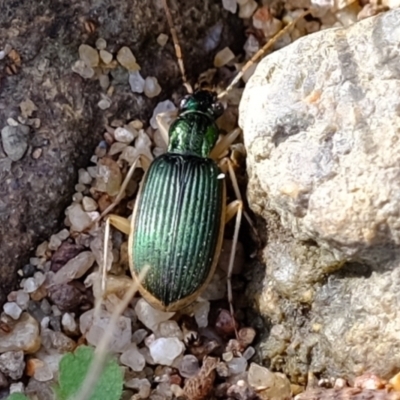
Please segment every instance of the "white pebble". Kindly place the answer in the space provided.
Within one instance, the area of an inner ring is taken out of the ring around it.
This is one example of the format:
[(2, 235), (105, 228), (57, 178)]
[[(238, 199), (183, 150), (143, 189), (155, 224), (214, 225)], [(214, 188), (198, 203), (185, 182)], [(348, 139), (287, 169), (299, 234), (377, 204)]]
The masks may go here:
[(149, 349), (151, 355), (156, 364), (171, 366), (176, 358), (180, 356), (184, 352), (185, 348), (184, 344), (179, 339), (175, 338), (160, 338), (155, 340), (150, 344)]
[(199, 371), (200, 370), (199, 363), (198, 359), (193, 355), (185, 355), (182, 359), (179, 366), (179, 372), (182, 377), (186, 378), (190, 378), (196, 375)]
[(60, 246), (61, 245), (61, 241), (57, 235), (51, 235), (49, 243), (48, 248), (53, 251), (57, 250)]
[(144, 329), (138, 329), (137, 332), (136, 330), (132, 336), (132, 342), (139, 344), (145, 339), (148, 334), (148, 332)]
[(139, 71), (129, 72), (129, 82), (131, 89), (132, 93), (143, 93), (145, 85), (145, 81), (143, 77), (141, 75)]
[(251, 18), (251, 17), (254, 13), (256, 10), (258, 6), (257, 2), (253, 0), (250, 0), (245, 3), (246, 4), (240, 5), (239, 16), (239, 18), (248, 19), (246, 18)]
[(153, 77), (146, 77), (145, 82), (144, 89), (144, 93), (147, 97), (152, 98), (158, 96), (161, 92), (161, 87), (158, 82), (157, 78)]
[(73, 315), (74, 314), (68, 313), (64, 313), (61, 320), (61, 323), (65, 331), (70, 332), (75, 332), (77, 328), (77, 324)]
[(47, 364), (48, 363), (43, 362), (43, 365), (39, 366), (35, 369), (34, 375), (33, 378), (40, 382), (45, 382), (49, 381), (53, 379), (53, 373)]
[(24, 310), (26, 310), (28, 306), (30, 298), (29, 294), (22, 290), (17, 291), (16, 302), (20, 308), (21, 307)]
[(137, 65), (136, 60), (132, 52), (128, 47), (124, 46), (118, 51), (117, 55), (117, 59), (120, 64), (127, 69), (131, 71), (138, 71), (140, 68), (138, 64)]
[(34, 278), (30, 277), (31, 278), (26, 279), (24, 283), (23, 288), (26, 293), (31, 293), (35, 292), (38, 288), (39, 287), (36, 282)]
[(125, 365), (129, 366), (133, 371), (138, 372), (142, 371), (145, 367), (146, 363), (144, 356), (140, 353), (135, 343), (131, 343), (127, 349), (123, 352), (120, 358), (120, 362)]
[(69, 220), (71, 224), (71, 230), (79, 232), (81, 232), (88, 227), (91, 223), (92, 222), (90, 218), (87, 214), (82, 208), (83, 207), (79, 204), (75, 204), (73, 205), (67, 209), (68, 215)]
[(93, 77), (95, 73), (94, 69), (86, 65), (84, 61), (80, 60), (77, 60), (72, 67), (72, 71), (76, 73), (85, 79), (89, 79)]
[(151, 117), (150, 123), (152, 127), (152, 128), (157, 129), (158, 127), (156, 120), (156, 116), (161, 113), (168, 112), (172, 111), (171, 112), (176, 110), (176, 107), (173, 102), (169, 100), (166, 100), (159, 103), (158, 103), (153, 112), (152, 119)]
[(105, 50), (100, 50), (100, 57), (102, 61), (106, 64), (112, 63), (111, 62), (113, 58), (113, 55), (109, 52)]
[(168, 40), (168, 35), (167, 35), (163, 33), (161, 33), (157, 38), (157, 42), (160, 46), (164, 47)]
[(208, 316), (210, 309), (210, 305), (209, 301), (199, 301), (195, 306), (194, 312), (194, 316), (197, 324), (199, 328), (203, 328), (208, 326)]
[(22, 312), (22, 310), (17, 303), (13, 302), (8, 302), (3, 305), (3, 309), (5, 313), (15, 320), (18, 320)]
[(88, 171), (82, 168), (78, 170), (79, 182), (80, 183), (86, 185), (87, 185), (91, 184), (92, 180), (92, 178), (88, 172)]
[(89, 270), (95, 261), (95, 255), (90, 251), (83, 251), (76, 256), (70, 260), (58, 271), (57, 271), (53, 277), (52, 284), (64, 284), (81, 277)]
[(167, 320), (169, 321), (164, 321), (160, 323), (156, 332), (156, 336), (159, 337), (175, 337), (179, 339), (179, 340), (183, 340), (183, 333), (179, 326), (177, 322), (173, 320)]
[(219, 68), (227, 64), (235, 58), (235, 54), (231, 51), (229, 47), (226, 47), (220, 51), (215, 55), (214, 62), (214, 67)]
[(139, 320), (149, 329), (154, 332), (158, 327), (158, 325), (162, 322), (170, 319), (175, 313), (171, 312), (163, 312), (155, 309), (142, 298), (140, 298), (135, 307), (135, 311)]
[(107, 47), (107, 43), (105, 39), (101, 38), (98, 38), (96, 41), (95, 45), (98, 50), (103, 50)]
[(254, 348), (255, 347), (250, 346), (243, 352), (243, 356), (246, 360), (250, 360), (253, 357), (256, 352)]
[(245, 371), (247, 367), (247, 360), (243, 357), (236, 357), (232, 359), (228, 364), (229, 371), (231, 375), (236, 375), (241, 373)]
[(23, 382), (20, 382), (16, 383), (12, 383), (9, 388), (9, 390), (10, 394), (17, 393), (23, 393), (24, 391), (24, 386)]
[(135, 134), (129, 130), (123, 127), (117, 127), (114, 132), (114, 138), (119, 142), (130, 144), (134, 139), (135, 138)]
[(237, 10), (237, 1), (235, 0), (222, 0), (223, 8), (232, 13), (235, 14)]
[(83, 209), (87, 212), (89, 212), (97, 210), (98, 206), (95, 200), (94, 199), (87, 196), (84, 196), (82, 200), (82, 205)]
[(55, 235), (62, 241), (66, 240), (70, 235), (68, 229), (64, 229), (62, 230)]
[(105, 97), (99, 101), (97, 105), (101, 110), (105, 110), (109, 108), (111, 105), (111, 100), (109, 98)]
[(90, 46), (85, 44), (81, 44), (79, 47), (79, 58), (89, 67), (94, 67), (98, 66), (99, 62), (99, 56), (98, 51)]

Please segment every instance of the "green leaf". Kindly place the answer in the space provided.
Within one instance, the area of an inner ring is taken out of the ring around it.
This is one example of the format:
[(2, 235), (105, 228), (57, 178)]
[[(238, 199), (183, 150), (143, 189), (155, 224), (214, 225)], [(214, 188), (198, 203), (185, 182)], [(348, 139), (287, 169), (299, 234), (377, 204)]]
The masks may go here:
[[(66, 400), (73, 397), (79, 390), (86, 376), (91, 364), (95, 357), (93, 348), (86, 346), (79, 346), (74, 353), (68, 353), (61, 359), (59, 367), (59, 386), (57, 389), (57, 393), (60, 400)], [(89, 400), (118, 400), (121, 398), (123, 385), (123, 375), (121, 369), (115, 360), (109, 360), (105, 365), (102, 373), (96, 381), (96, 384)]]
[(8, 400), (29, 400), (26, 396), (20, 393), (14, 393), (10, 395), (7, 399)]

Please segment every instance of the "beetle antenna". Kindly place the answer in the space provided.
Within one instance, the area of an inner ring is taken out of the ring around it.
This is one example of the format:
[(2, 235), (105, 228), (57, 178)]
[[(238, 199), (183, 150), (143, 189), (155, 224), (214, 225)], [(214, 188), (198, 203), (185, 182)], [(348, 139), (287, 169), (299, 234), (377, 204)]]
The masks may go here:
[(193, 89), (187, 79), (184, 66), (181, 47), (179, 43), (178, 37), (173, 21), (167, 2), (167, 0), (162, 0), (162, 2), (166, 15), (173, 42), (176, 56), (178, 62), (179, 68), (181, 72), (183, 84), (189, 93), (193, 93)]
[(276, 41), (284, 35), (295, 26), (296, 23), (307, 15), (311, 13), (311, 9), (302, 12), (299, 16), (281, 30), (273, 37), (255, 54), (251, 58), (241, 69), (237, 75), (226, 89), (218, 95), (219, 99), (225, 96), (239, 81), (243, 76), (246, 71), (256, 62), (263, 57), (266, 52), (272, 45), (276, 43)]

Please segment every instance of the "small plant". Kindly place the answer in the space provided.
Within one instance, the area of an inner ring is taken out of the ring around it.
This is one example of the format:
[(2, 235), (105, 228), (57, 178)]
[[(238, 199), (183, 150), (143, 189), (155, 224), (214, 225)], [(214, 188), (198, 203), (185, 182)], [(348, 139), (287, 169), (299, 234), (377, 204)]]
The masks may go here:
[(29, 400), (26, 396), (20, 393), (14, 393), (10, 395), (7, 399), (8, 400)]
[[(55, 390), (58, 400), (66, 400), (73, 399), (80, 389), (86, 377), (90, 367), (95, 357), (94, 348), (86, 346), (79, 346), (74, 353), (68, 353), (64, 355), (59, 364), (59, 383)], [(108, 360), (101, 374), (98, 378), (94, 387), (91, 396), (86, 400), (118, 400), (121, 398), (123, 386), (123, 375), (119, 366), (115, 360)], [(9, 400), (29, 400), (25, 395), (18, 393), (14, 393), (6, 399)]]

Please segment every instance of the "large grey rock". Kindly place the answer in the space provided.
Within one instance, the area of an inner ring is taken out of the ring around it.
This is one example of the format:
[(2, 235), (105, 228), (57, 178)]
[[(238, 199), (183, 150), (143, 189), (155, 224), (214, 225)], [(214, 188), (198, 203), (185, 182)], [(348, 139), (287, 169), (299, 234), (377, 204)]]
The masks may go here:
[[(116, 0), (111, 4), (102, 0), (93, 2), (74, 0), (68, 2), (48, 0), (37, 2), (23, 0), (16, 2), (1, 2), (0, 25), (0, 50), (8, 44), (20, 54), (21, 64), (16, 75), (9, 76), (5, 71), (12, 61), (7, 57), (0, 61), (0, 128), (3, 138), (0, 153), (0, 305), (15, 282), (17, 269), (23, 265), (38, 242), (49, 237), (63, 220), (63, 210), (70, 201), (77, 179), (78, 169), (87, 165), (97, 143), (102, 139), (105, 123), (114, 119), (129, 120), (136, 118), (148, 119), (156, 103), (170, 95), (172, 90), (182, 86), (179, 72), (171, 41), (163, 48), (156, 41), (158, 34), (169, 32), (161, 2)], [(186, 2), (179, 11), (172, 9), (177, 31), (180, 35), (188, 76), (193, 79), (210, 66), (217, 50), (229, 45), (238, 51), (244, 40), (240, 20), (223, 9), (219, 0), (208, 2), (206, 7), (200, 2), (192, 0)], [(128, 81), (128, 71), (120, 67), (112, 71), (111, 78), (115, 90), (110, 108), (103, 112), (97, 105), (102, 95), (98, 79), (83, 79), (71, 69), (78, 57), (79, 44), (86, 43), (93, 46), (100, 36), (108, 42), (107, 50), (115, 54), (124, 45), (132, 48), (144, 76), (156, 76), (164, 90), (160, 96), (151, 100), (131, 92)], [(31, 123), (29, 135), (15, 135), (17, 128), (5, 128), (10, 117), (16, 121), (22, 116), (19, 106), (22, 102), (36, 120)]]
[[(251, 208), (266, 220), (268, 235), (263, 257), (267, 270), (258, 269), (251, 290), (262, 314), (272, 321), (272, 330), (261, 345), (265, 358), (302, 383), (309, 370), (331, 376), (351, 377), (366, 370), (387, 377), (400, 368), (399, 348), (400, 320), (400, 84), (400, 24), (400, 9), (363, 21), (349, 28), (324, 31), (304, 38), (264, 59), (247, 85), (240, 106), (240, 120), (248, 153), (249, 190), (248, 195)], [(258, 284), (264, 274), (264, 285)]]

